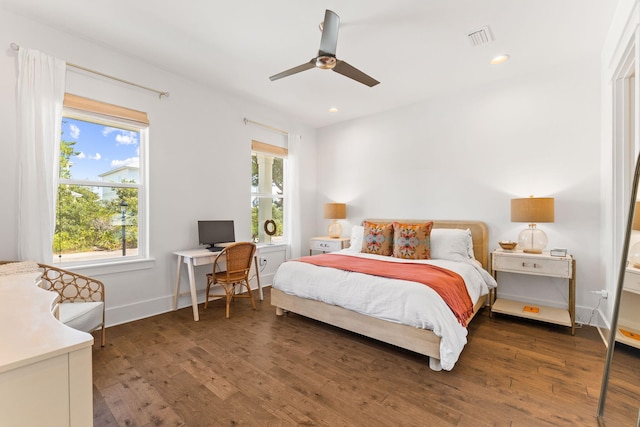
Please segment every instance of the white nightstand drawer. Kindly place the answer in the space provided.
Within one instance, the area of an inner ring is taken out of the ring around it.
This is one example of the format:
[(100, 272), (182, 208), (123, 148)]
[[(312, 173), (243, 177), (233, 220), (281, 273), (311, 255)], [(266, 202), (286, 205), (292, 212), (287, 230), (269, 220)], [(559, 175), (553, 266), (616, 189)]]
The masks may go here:
[(337, 251), (350, 247), (350, 237), (345, 237), (333, 238), (326, 236), (321, 237), (317, 237), (311, 238), (309, 245), (310, 249), (310, 255), (312, 255), (313, 251), (330, 252)]
[(316, 251), (340, 251), (343, 247), (343, 242), (339, 240), (318, 240), (312, 239), (310, 249)]
[(551, 277), (570, 278), (572, 277), (571, 259), (563, 258), (554, 259), (554, 258), (541, 257), (519, 256), (495, 256), (492, 258), (493, 262), (492, 266), (494, 271), (499, 271), (539, 275)]
[(631, 270), (628, 268), (625, 273), (624, 284), (624, 290), (637, 293), (640, 293), (640, 270), (636, 269)]

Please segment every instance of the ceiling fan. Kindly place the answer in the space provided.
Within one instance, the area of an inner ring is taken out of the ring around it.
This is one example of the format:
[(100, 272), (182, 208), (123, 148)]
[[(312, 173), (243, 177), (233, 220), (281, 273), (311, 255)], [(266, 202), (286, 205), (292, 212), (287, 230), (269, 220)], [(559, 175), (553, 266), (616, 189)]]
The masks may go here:
[(336, 50), (339, 25), (339, 16), (334, 12), (330, 10), (326, 10), (324, 20), (321, 26), (322, 30), (322, 36), (319, 51), (317, 56), (308, 62), (298, 66), (269, 77), (271, 81), (277, 80), (315, 67), (322, 69), (330, 69), (338, 73), (371, 87), (376, 85), (380, 82), (345, 62), (336, 58)]

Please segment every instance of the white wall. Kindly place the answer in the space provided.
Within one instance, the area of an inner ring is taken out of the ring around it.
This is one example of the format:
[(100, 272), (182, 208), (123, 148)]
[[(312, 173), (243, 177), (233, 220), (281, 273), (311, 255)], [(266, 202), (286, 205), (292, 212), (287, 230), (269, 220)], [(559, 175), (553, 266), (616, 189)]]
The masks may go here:
[[(17, 67), (16, 53), (9, 48), (11, 42), (43, 51), (68, 61), (147, 86), (171, 92), (169, 99), (159, 99), (155, 94), (93, 75), (69, 69), (66, 80), (67, 92), (147, 112), (150, 118), (150, 237), (151, 255), (154, 259), (153, 268), (100, 276), (107, 288), (107, 324), (115, 324), (169, 310), (175, 279), (175, 259), (171, 252), (175, 250), (197, 247), (196, 220), (201, 219), (235, 219), (237, 239), (250, 239), (250, 140), (257, 139), (268, 143), (283, 139), (280, 135), (242, 122), (245, 117), (302, 135), (302, 169), (306, 174), (302, 187), (302, 195), (303, 241), (307, 241), (315, 227), (315, 130), (269, 108), (198, 84), (100, 46), (24, 19), (0, 9), (0, 45), (5, 47), (0, 59), (0, 126), (3, 130), (0, 163), (0, 198), (2, 205), (0, 212), (0, 259), (16, 259), (17, 193), (15, 88)], [(204, 287), (204, 276), (208, 268), (200, 267), (196, 272), (200, 288)]]
[[(597, 297), (588, 291), (604, 288), (600, 248), (600, 60), (597, 56), (512, 80), (440, 96), (416, 105), (318, 130), (318, 204), (330, 201), (346, 202), (348, 219), (344, 234), (348, 236), (350, 224), (358, 224), (365, 218), (475, 219), (487, 222), (492, 250), (499, 240), (515, 239), (526, 224), (510, 223), (510, 198), (530, 195), (556, 197), (556, 223), (538, 225), (548, 234), (550, 247), (566, 248), (577, 259), (577, 292), (578, 320), (588, 323), (592, 309), (597, 305)], [(514, 296), (530, 302), (566, 307), (567, 285), (563, 280), (539, 281), (528, 276), (499, 273), (499, 295)], [(326, 228), (327, 222), (316, 212), (318, 233)]]

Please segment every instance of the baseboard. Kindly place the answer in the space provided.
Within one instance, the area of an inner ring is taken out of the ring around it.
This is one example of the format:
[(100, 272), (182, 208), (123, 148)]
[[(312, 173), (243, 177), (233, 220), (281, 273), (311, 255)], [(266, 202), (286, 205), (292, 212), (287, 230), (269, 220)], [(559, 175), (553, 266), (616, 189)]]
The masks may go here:
[(105, 312), (106, 324), (107, 327), (113, 326), (138, 320), (167, 312), (172, 310), (173, 300), (173, 296), (166, 296), (160, 298), (142, 301), (115, 307), (106, 308)]
[[(114, 326), (146, 318), (168, 312), (173, 310), (173, 294), (162, 297), (114, 307), (107, 307), (105, 311), (106, 323), (106, 327)], [(179, 297), (177, 307), (178, 309), (191, 307), (191, 296), (187, 294)], [(204, 301), (205, 290), (198, 290), (197, 295), (198, 304), (202, 304)], [(272, 285), (262, 285), (263, 290)]]
[(601, 311), (592, 307), (586, 307), (576, 306), (576, 323), (592, 326), (599, 328), (603, 327), (608, 329), (608, 325), (603, 316)]

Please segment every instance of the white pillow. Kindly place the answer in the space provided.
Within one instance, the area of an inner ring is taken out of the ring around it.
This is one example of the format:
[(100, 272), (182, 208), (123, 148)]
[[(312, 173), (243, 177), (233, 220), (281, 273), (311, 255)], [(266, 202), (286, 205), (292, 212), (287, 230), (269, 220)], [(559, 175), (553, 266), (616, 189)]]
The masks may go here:
[(442, 259), (458, 261), (468, 259), (474, 259), (472, 236), (469, 229), (464, 230), (460, 229), (439, 229), (435, 228), (431, 230), (430, 239), (430, 255), (431, 259)]
[(350, 245), (349, 250), (355, 252), (360, 252), (362, 247), (364, 231), (364, 226), (358, 225), (353, 225), (351, 232)]

